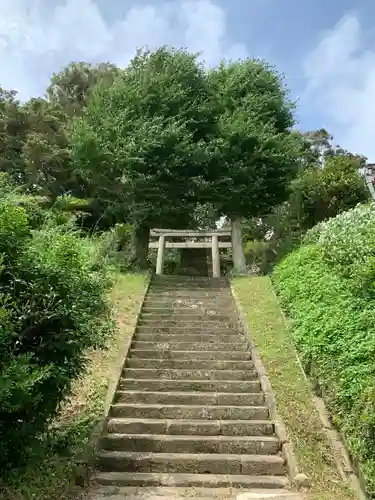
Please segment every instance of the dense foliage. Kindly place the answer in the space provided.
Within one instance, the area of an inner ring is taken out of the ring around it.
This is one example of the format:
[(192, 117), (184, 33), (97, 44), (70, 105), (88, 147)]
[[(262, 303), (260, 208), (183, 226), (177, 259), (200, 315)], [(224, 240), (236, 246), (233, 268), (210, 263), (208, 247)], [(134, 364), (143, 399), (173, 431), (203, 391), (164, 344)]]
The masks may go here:
[(274, 69), (262, 61), (250, 59), (240, 63), (223, 64), (211, 72), (210, 79), (217, 101), (218, 124), (214, 143), (216, 150), (216, 162), (212, 173), (213, 181), (210, 185), (210, 196), (214, 204), (219, 207), (219, 212), (232, 218), (238, 216), (259, 216), (286, 198), (288, 184), (294, 176), (300, 163), (301, 155), (301, 146), (298, 135), (291, 133), (291, 129), (294, 123), (293, 104), (289, 99), (281, 78)]
[(84, 372), (86, 358), (89, 348), (101, 346), (110, 329), (110, 311), (105, 297), (110, 281), (104, 263), (100, 248), (87, 238), (81, 238), (72, 227), (51, 222), (36, 230), (32, 230), (26, 209), (9, 196), (3, 194), (0, 200), (0, 411), (0, 470), (19, 463), (27, 456), (27, 449), (46, 427), (58, 410), (60, 405), (69, 394), (72, 382)]
[[(214, 228), (220, 216), (232, 227), (233, 261), (240, 272), (247, 271), (243, 250), (241, 221), (244, 221), (245, 245), (248, 266), (265, 273), (279, 257), (297, 246), (305, 232), (317, 223), (367, 200), (368, 194), (356, 170), (364, 160), (333, 145), (331, 136), (323, 129), (303, 135), (294, 130), (294, 107), (281, 76), (263, 60), (251, 59), (223, 64), (207, 71), (194, 53), (162, 47), (153, 52), (139, 51), (126, 68), (120, 69), (110, 64), (73, 63), (52, 76), (45, 96), (19, 103), (16, 92), (0, 89), (0, 426), (0, 467), (12, 465), (27, 455), (27, 449), (51, 421), (70, 389), (71, 383), (83, 372), (88, 348), (100, 345), (108, 330), (109, 310), (105, 298), (109, 282), (102, 251), (124, 269), (132, 265), (148, 266), (148, 234), (151, 227)], [(334, 303), (338, 312), (347, 299), (346, 315), (356, 306), (360, 312), (351, 334), (360, 336), (371, 316), (361, 312), (372, 298), (372, 236), (367, 221), (356, 235), (353, 222), (347, 223), (346, 235), (363, 242), (360, 258), (341, 245), (339, 236), (330, 241), (322, 224), (307, 236), (315, 239), (279, 268), (280, 293), (287, 296), (288, 268), (297, 276), (306, 266), (306, 276), (314, 282), (305, 292), (309, 294), (330, 279), (334, 280), (326, 299), (328, 312), (333, 289), (343, 298)], [(330, 400), (343, 428), (350, 429), (357, 395), (347, 376), (345, 381), (348, 399), (339, 401), (341, 378)], [(363, 419), (363, 434), (353, 433), (352, 449), (362, 458), (371, 451), (359, 441), (369, 429)], [(167, 255), (166, 268), (185, 268), (186, 254), (173, 250)], [(322, 362), (322, 378), (330, 362), (327, 356)], [(299, 279), (297, 291), (303, 292), (304, 282)], [(340, 413), (348, 405), (348, 419)], [(335, 315), (327, 316), (327, 329)], [(324, 357), (331, 349), (327, 340)], [(307, 310), (301, 325), (310, 318)], [(315, 302), (323, 292), (316, 290)], [(301, 268), (293, 267), (297, 259)]]
[(252, 250), (247, 253), (248, 264), (259, 272), (268, 272), (276, 262), (299, 245), (305, 233), (319, 222), (326, 220), (354, 207), (359, 203), (367, 202), (370, 194), (361, 175), (358, 170), (362, 163), (362, 158), (341, 150), (328, 149), (323, 162), (319, 161), (315, 150), (317, 146), (313, 144), (309, 148), (308, 152), (304, 152), (302, 160), (303, 167), (291, 182), (289, 188), (289, 195), (287, 201), (272, 208), (270, 212), (258, 218), (247, 219), (244, 223), (244, 232), (246, 247)]
[(274, 281), (280, 298), (292, 320), (295, 339), (305, 369), (315, 381), (317, 387), (328, 404), (334, 422), (343, 432), (352, 455), (359, 464), (366, 479), (369, 493), (375, 495), (375, 391), (374, 387), (375, 373), (375, 318), (373, 313), (375, 305), (375, 203), (357, 207), (317, 226), (307, 233), (302, 246), (279, 264), (274, 275)]
[[(149, 229), (156, 226), (175, 227), (188, 226), (197, 201), (197, 190), (207, 162), (206, 142), (213, 118), (213, 112), (209, 97), (210, 92), (204, 70), (196, 61), (196, 56), (183, 51), (172, 51), (162, 48), (153, 53), (139, 53), (132, 61), (129, 67), (116, 79), (111, 87), (99, 86), (87, 106), (81, 119), (74, 121), (72, 129), (72, 154), (77, 171), (87, 183), (93, 196), (117, 207), (117, 211), (127, 216), (138, 232), (137, 244), (142, 244), (144, 251), (149, 239)], [(147, 256), (144, 252), (136, 257), (143, 264)]]

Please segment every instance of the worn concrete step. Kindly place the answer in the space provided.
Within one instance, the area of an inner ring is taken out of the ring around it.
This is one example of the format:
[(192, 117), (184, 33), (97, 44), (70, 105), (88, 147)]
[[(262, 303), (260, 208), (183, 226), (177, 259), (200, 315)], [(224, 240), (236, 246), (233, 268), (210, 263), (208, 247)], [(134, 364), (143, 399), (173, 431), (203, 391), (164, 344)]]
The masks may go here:
[(229, 284), (221, 282), (203, 282), (205, 281), (197, 282), (192, 281), (190, 282), (175, 282), (172, 281), (168, 282), (153, 282), (150, 287), (152, 291), (168, 289), (171, 290), (179, 289), (188, 290), (210, 290), (214, 291), (219, 290), (230, 290)]
[(212, 315), (216, 313), (212, 312), (217, 310), (216, 314), (221, 314), (232, 315), (236, 314), (236, 310), (232, 302), (228, 303), (214, 302), (216, 303), (204, 303), (197, 301), (182, 305), (173, 303), (175, 302), (159, 304), (145, 302), (142, 307), (142, 313), (169, 314), (175, 313), (180, 314), (186, 314), (192, 311), (196, 313), (203, 314), (207, 312)]
[(228, 328), (233, 329), (237, 329), (239, 324), (234, 320), (228, 320), (224, 321), (214, 320), (207, 319), (207, 317), (200, 319), (179, 318), (175, 319), (171, 319), (144, 318), (142, 314), (138, 321), (138, 326), (150, 326), (154, 328), (169, 326), (170, 327), (180, 326), (182, 325), (187, 328), (191, 328), (198, 327), (201, 329), (205, 327), (213, 327), (223, 329)]
[(215, 288), (215, 289), (208, 287), (167, 287), (154, 287), (147, 295), (147, 299), (163, 298), (166, 296), (173, 297), (174, 299), (185, 298), (194, 299), (203, 297), (204, 298), (210, 297), (214, 299), (233, 298), (230, 288)]
[(229, 335), (224, 334), (226, 333), (209, 334), (211, 333), (203, 334), (205, 333), (191, 334), (176, 334), (154, 333), (136, 333), (133, 339), (135, 341), (158, 342), (192, 342), (215, 343), (219, 342), (228, 343), (238, 340), (242, 341), (246, 341), (246, 338), (242, 335), (238, 333), (237, 336)]
[(178, 335), (183, 334), (213, 334), (222, 333), (226, 335), (233, 335), (238, 336), (239, 334), (238, 329), (234, 328), (224, 327), (226, 328), (219, 327), (211, 323), (210, 324), (198, 326), (191, 327), (187, 327), (183, 325), (176, 326), (160, 325), (156, 327), (155, 325), (137, 325), (136, 329), (136, 333), (149, 333), (158, 334), (156, 333), (174, 334)]
[(151, 419), (135, 419), (113, 418), (108, 421), (107, 426), (108, 432), (128, 434), (164, 434), (171, 435), (216, 436), (270, 436), (274, 435), (274, 427), (273, 423), (267, 420), (185, 420)]
[(188, 391), (180, 392), (175, 391), (171, 392), (132, 391), (124, 391), (118, 390), (115, 395), (114, 400), (115, 403), (132, 403), (155, 404), (193, 405), (217, 405), (224, 406), (228, 405), (241, 406), (261, 406), (264, 402), (264, 395), (262, 392), (254, 393), (230, 393), (186, 392)]
[(280, 450), (280, 444), (277, 438), (272, 436), (202, 436), (139, 434), (117, 434), (111, 433), (101, 439), (101, 443), (102, 449), (112, 451), (125, 451), (163, 453), (201, 453), (206, 454), (210, 453), (219, 454), (246, 454), (269, 455), (276, 455)]
[(230, 406), (188, 405), (133, 404), (120, 403), (111, 405), (110, 416), (114, 418), (137, 418), (156, 419), (154, 418), (167, 419), (200, 420), (267, 420), (269, 416), (268, 408), (264, 406)]
[(162, 300), (166, 298), (176, 300), (176, 299), (201, 300), (209, 298), (213, 300), (221, 300), (231, 298), (232, 300), (233, 296), (229, 289), (217, 290), (208, 290), (198, 289), (194, 290), (178, 289), (156, 289), (148, 292), (147, 296), (147, 300)]
[(224, 301), (212, 300), (214, 301), (184, 300), (176, 300), (172, 299), (168, 301), (152, 301), (148, 300), (144, 301), (142, 308), (142, 312), (154, 313), (153, 312), (159, 313), (161, 312), (165, 313), (176, 312), (186, 313), (192, 310), (200, 312), (205, 311), (216, 311), (220, 313), (226, 312), (233, 313), (235, 309), (234, 301), (231, 299)]
[(160, 379), (126, 379), (122, 378), (119, 383), (118, 390), (152, 391), (187, 391), (210, 392), (254, 393), (261, 392), (260, 380), (242, 381), (231, 381), (219, 380), (215, 381), (209, 380), (182, 380)]
[(199, 287), (205, 287), (214, 289), (217, 288), (229, 288), (230, 284), (228, 280), (216, 280), (216, 281), (208, 279), (209, 280), (168, 280), (152, 281), (149, 288), (153, 289), (161, 287), (184, 287), (188, 288)]
[(162, 453), (140, 452), (106, 451), (102, 450), (98, 457), (101, 470), (110, 471), (183, 473), (192, 473), (227, 474), (262, 475), (285, 475), (284, 459), (279, 456), (271, 455), (247, 455), (225, 454), (216, 454)]
[(229, 351), (248, 351), (249, 345), (247, 341), (241, 341), (235, 340), (230, 343), (220, 342), (215, 343), (201, 342), (150, 342), (133, 340), (131, 347), (133, 349), (140, 349), (165, 351), (188, 350), (193, 351), (206, 350)]
[(149, 291), (145, 299), (146, 302), (163, 302), (184, 303), (182, 302), (193, 303), (200, 302), (204, 303), (209, 302), (223, 304), (223, 303), (234, 304), (233, 296), (230, 290), (218, 291), (191, 290), (189, 291), (181, 289), (182, 290), (158, 290), (157, 292)]
[(123, 369), (123, 378), (142, 379), (156, 379), (160, 378), (176, 380), (236, 380), (238, 381), (243, 380), (257, 380), (258, 375), (255, 369), (251, 370), (198, 370), (176, 369), (160, 369), (128, 368)]
[(179, 314), (188, 314), (205, 315), (212, 316), (216, 315), (227, 316), (232, 316), (236, 314), (235, 307), (234, 309), (233, 304), (226, 306), (218, 306), (217, 304), (209, 306), (202, 304), (195, 303), (188, 306), (184, 305), (172, 305), (159, 307), (151, 306), (144, 304), (142, 308), (142, 314), (157, 314), (155, 315), (164, 314)]
[(142, 349), (131, 349), (129, 352), (129, 358), (154, 359), (169, 359), (202, 360), (251, 360), (252, 358), (251, 352), (247, 351), (166, 351), (158, 351)]
[[(174, 478), (177, 476), (185, 476), (182, 474), (175, 474), (165, 477), (163, 485), (150, 484), (141, 486), (106, 486), (102, 485), (96, 488), (94, 497), (89, 497), (93, 500), (183, 500), (257, 500), (306, 500), (306, 494), (291, 492), (285, 489), (281, 490), (275, 484), (272, 489), (267, 488), (258, 483), (256, 488), (244, 485), (236, 486), (236, 484), (223, 486), (215, 486), (214, 480), (211, 480), (206, 487), (198, 486), (179, 485)], [(149, 473), (148, 476), (156, 476), (158, 475)], [(172, 484), (172, 486), (164, 486), (164, 484)]]
[(194, 276), (172, 275), (166, 275), (158, 276), (160, 275), (155, 275), (152, 280), (151, 284), (153, 285), (157, 284), (174, 283), (181, 284), (185, 283), (189, 284), (193, 283), (194, 284), (201, 284), (199, 283), (208, 284), (212, 284), (217, 285), (228, 286), (228, 280), (224, 277), (214, 278), (207, 276)]
[(229, 360), (202, 360), (180, 359), (176, 358), (170, 359), (148, 359), (150, 358), (142, 359), (129, 357), (126, 362), (126, 367), (133, 368), (154, 368), (159, 369), (166, 368), (196, 370), (244, 370), (253, 369), (254, 365), (253, 361)]
[(190, 281), (199, 282), (209, 282), (226, 283), (228, 282), (227, 278), (223, 276), (215, 278), (207, 276), (194, 276), (179, 274), (165, 274), (161, 275), (154, 275), (152, 278), (152, 283), (159, 282), (168, 282), (172, 281), (183, 282), (192, 282)]
[[(127, 485), (131, 485), (135, 487), (148, 486), (184, 487), (184, 491), (180, 498), (186, 497), (186, 487), (205, 488), (210, 488), (210, 492), (206, 492), (207, 495), (214, 493), (219, 488), (252, 488), (276, 491), (287, 487), (289, 483), (287, 478), (282, 476), (262, 476), (215, 474), (196, 474), (192, 473), (180, 474), (149, 473), (119, 472), (100, 472), (96, 478), (97, 483), (103, 485), (123, 486)], [(179, 498), (175, 489), (171, 493), (171, 499), (175, 500)], [(198, 492), (196, 498), (200, 500), (204, 500), (203, 492)], [(223, 492), (222, 499), (231, 499), (228, 492)], [(128, 497), (129, 490), (124, 491), (124, 499)], [(155, 497), (155, 491), (153, 490), (150, 499)]]
[(171, 312), (163, 313), (152, 313), (142, 312), (140, 320), (145, 321), (150, 320), (148, 321), (160, 322), (164, 321), (183, 322), (201, 321), (208, 322), (225, 322), (223, 323), (236, 322), (237, 316), (233, 310), (231, 314), (226, 313), (226, 314), (217, 313), (213, 314), (207, 314), (205, 311), (201, 312), (193, 310), (186, 313), (182, 313), (178, 311), (170, 313)]

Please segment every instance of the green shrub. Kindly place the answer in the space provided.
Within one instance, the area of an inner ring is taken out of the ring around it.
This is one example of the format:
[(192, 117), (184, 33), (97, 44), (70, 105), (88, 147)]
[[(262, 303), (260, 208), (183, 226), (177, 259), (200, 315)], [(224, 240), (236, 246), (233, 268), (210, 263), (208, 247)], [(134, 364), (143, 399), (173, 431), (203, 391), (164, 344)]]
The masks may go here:
[(375, 259), (375, 205), (369, 205), (356, 208), (317, 226), (306, 236), (304, 245), (290, 255), (277, 267), (273, 277), (276, 289), (283, 304), (291, 319), (295, 341), (305, 369), (316, 383), (331, 412), (333, 421), (343, 432), (354, 460), (359, 463), (366, 480), (369, 495), (375, 495), (375, 314)]
[(88, 239), (80, 238), (71, 227), (50, 225), (36, 231), (30, 229), (25, 209), (12, 203), (9, 199), (3, 199), (0, 205), (0, 418), (0, 467), (3, 471), (8, 467), (19, 464), (27, 454), (28, 449), (56, 414), (62, 401), (69, 395), (72, 382), (84, 372), (88, 348), (102, 346), (111, 328), (110, 311), (105, 295), (110, 283), (99, 249)]
[(247, 264), (253, 272), (259, 274), (263, 274), (267, 273), (270, 269), (272, 262), (275, 258), (275, 253), (276, 253), (272, 247), (272, 243), (268, 241), (260, 240), (254, 240), (248, 241), (245, 244), (244, 252)]

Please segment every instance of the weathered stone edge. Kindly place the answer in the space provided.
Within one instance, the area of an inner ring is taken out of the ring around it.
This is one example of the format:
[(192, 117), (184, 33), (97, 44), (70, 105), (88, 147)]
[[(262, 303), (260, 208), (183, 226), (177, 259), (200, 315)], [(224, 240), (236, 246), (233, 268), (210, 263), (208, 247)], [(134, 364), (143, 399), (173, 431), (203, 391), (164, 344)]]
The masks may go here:
[(281, 444), (281, 448), (288, 471), (289, 478), (294, 486), (298, 489), (309, 485), (309, 480), (307, 476), (299, 471), (298, 463), (293, 450), (293, 445), (288, 435), (285, 424), (277, 411), (276, 400), (272, 387), (265, 368), (262, 361), (260, 353), (253, 340), (248, 324), (247, 319), (238, 296), (235, 291), (232, 281), (230, 280), (231, 291), (236, 305), (237, 313), (241, 328), (248, 339), (251, 347), (253, 361), (256, 369), (259, 375), (262, 390), (265, 396), (265, 401), (270, 413), (270, 417), (275, 426), (275, 433)]
[[(327, 438), (332, 450), (337, 469), (342, 479), (349, 482), (353, 491), (359, 500), (366, 500), (367, 496), (365, 493), (365, 483), (361, 476), (358, 476), (357, 472), (353, 467), (346, 445), (344, 437), (335, 429), (331, 422), (330, 416), (325, 404), (324, 400), (316, 395), (313, 395), (312, 400), (320, 418), (323, 430)], [(295, 348), (295, 355), (303, 375), (307, 383), (311, 387), (310, 381), (304, 369), (300, 358)], [(278, 304), (286, 326), (289, 322), (282, 308), (277, 295), (272, 285), (272, 292)]]

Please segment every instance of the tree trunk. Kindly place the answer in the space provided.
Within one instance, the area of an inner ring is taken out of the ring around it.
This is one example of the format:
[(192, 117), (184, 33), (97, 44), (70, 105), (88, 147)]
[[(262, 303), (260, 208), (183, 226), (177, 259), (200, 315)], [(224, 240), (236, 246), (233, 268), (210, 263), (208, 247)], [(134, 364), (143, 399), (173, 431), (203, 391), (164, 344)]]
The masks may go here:
[(140, 226), (135, 224), (133, 227), (132, 238), (132, 263), (141, 269), (148, 269), (148, 248), (150, 232), (150, 228), (146, 226), (140, 225)]
[(241, 274), (247, 274), (247, 270), (245, 257), (243, 249), (242, 230), (242, 226), (240, 217), (231, 217), (232, 227), (232, 249), (233, 265), (233, 269), (234, 273)]

